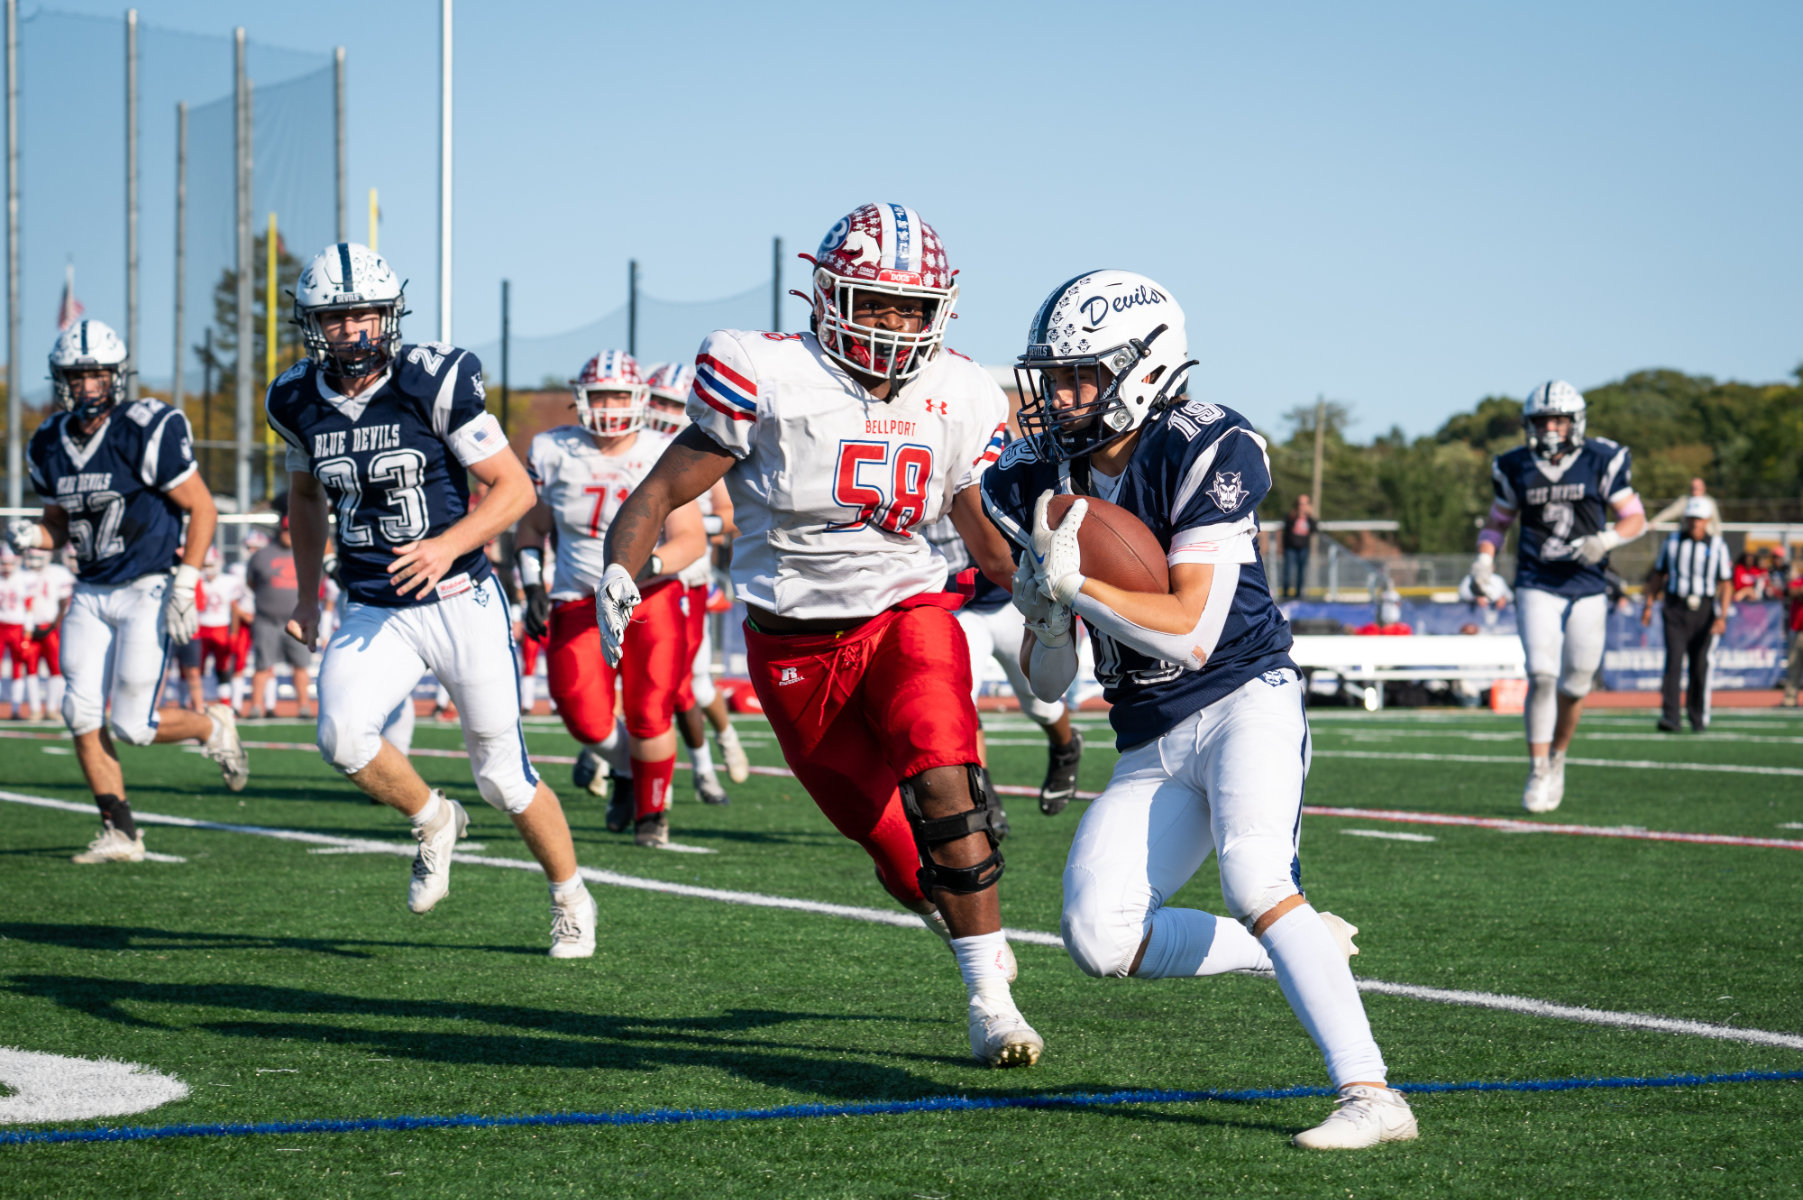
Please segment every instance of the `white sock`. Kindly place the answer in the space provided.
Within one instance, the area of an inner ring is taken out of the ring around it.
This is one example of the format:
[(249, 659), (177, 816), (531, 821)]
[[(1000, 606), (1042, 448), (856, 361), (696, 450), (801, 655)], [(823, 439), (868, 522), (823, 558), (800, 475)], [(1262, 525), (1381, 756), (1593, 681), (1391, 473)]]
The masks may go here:
[(1007, 943), (1004, 935), (999, 932), (952, 939), (951, 945), (970, 996), (974, 999), (980, 991), (993, 993), (998, 987), (1003, 995), (1007, 995), (1008, 985), (1001, 959)]
[(1352, 974), (1341, 949), (1313, 907), (1304, 903), (1277, 919), (1259, 939), (1267, 951), (1285, 997), (1324, 1056), (1330, 1079), (1336, 1088), (1351, 1082), (1386, 1082), (1387, 1073), (1383, 1058), (1374, 1040)]
[(439, 791), (432, 790), (424, 807), (416, 813), (411, 815), (410, 820), (415, 828), (435, 824), (445, 812), (447, 808)]
[(62, 676), (58, 675), (50, 677), (47, 704), (53, 710), (60, 711), (65, 689), (65, 682)]
[(715, 768), (712, 760), (711, 751), (704, 741), (700, 747), (689, 747), (688, 751), (693, 769), (697, 776), (713, 777), (715, 773)]
[(1530, 756), (1530, 764), (1532, 773), (1537, 774), (1544, 774), (1548, 769), (1550, 765), (1549, 757), (1545, 756)]
[(733, 746), (738, 746), (739, 738), (735, 727), (729, 724), (725, 729), (721, 730), (715, 735), (719, 744), (723, 749)]
[(263, 703), (263, 711), (269, 715), (273, 715), (279, 696), (279, 689), (277, 680), (272, 676), (264, 688)]
[(578, 874), (563, 882), (554, 882), (550, 884), (550, 890), (553, 901), (561, 904), (576, 898), (585, 893), (586, 889), (583, 879)]
[(25, 689), (27, 705), (34, 710), (41, 708), (41, 695), (39, 678), (34, 674), (25, 677)]
[(1145, 952), (1135, 977), (1149, 979), (1205, 976), (1232, 971), (1271, 970), (1271, 961), (1262, 944), (1237, 922), (1218, 918), (1203, 911), (1180, 908), (1159, 908), (1154, 912)]
[(608, 763), (611, 773), (627, 778), (632, 776), (629, 736), (621, 720), (616, 719), (615, 726), (606, 739), (589, 747), (602, 757)]
[(523, 714), (531, 714), (536, 702), (536, 679), (528, 674), (520, 679), (520, 703)]

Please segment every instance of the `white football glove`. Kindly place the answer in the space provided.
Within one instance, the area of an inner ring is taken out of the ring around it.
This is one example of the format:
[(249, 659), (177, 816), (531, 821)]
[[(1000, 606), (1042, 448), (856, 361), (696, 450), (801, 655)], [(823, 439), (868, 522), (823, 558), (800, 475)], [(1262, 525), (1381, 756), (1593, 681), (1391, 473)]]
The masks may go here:
[(191, 641), (198, 631), (198, 613), (196, 603), (196, 586), (200, 576), (199, 569), (186, 564), (176, 566), (164, 596), (161, 616), (163, 629), (172, 643), (179, 645)]
[(1012, 585), (1012, 602), (1025, 619), (1025, 627), (1033, 632), (1039, 644), (1051, 647), (1063, 646), (1070, 640), (1070, 609), (1049, 599), (1042, 588), (1030, 555), (1023, 555), (1014, 573)]
[(1592, 565), (1599, 564), (1611, 551), (1622, 543), (1623, 539), (1611, 527), (1582, 538), (1577, 545), (1577, 555), (1586, 563)]
[(1048, 488), (1037, 500), (1034, 511), (1033, 548), (1041, 590), (1045, 595), (1059, 604), (1068, 607), (1086, 580), (1082, 574), (1078, 532), (1087, 510), (1087, 500), (1079, 499), (1067, 509), (1061, 525), (1055, 530), (1048, 524), (1048, 507), (1054, 493)]
[(623, 654), (623, 641), (634, 610), (641, 600), (639, 590), (628, 571), (618, 564), (610, 564), (604, 573), (596, 592), (596, 610), (604, 656), (611, 667), (618, 667)]
[(1469, 575), (1477, 592), (1488, 595), (1494, 575), (1494, 557), (1492, 553), (1485, 552), (1476, 556), (1470, 569)]
[(35, 518), (12, 518), (7, 524), (6, 539), (13, 549), (21, 554), (29, 550), (50, 548), (48, 532)]

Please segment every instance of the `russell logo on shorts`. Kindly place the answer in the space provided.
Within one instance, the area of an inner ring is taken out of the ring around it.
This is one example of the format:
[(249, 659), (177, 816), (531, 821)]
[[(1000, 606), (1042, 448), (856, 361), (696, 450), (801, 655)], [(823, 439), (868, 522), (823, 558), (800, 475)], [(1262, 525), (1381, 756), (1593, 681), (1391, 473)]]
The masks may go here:
[(785, 686), (802, 681), (799, 669), (794, 667), (783, 667), (777, 682), (778, 686)]

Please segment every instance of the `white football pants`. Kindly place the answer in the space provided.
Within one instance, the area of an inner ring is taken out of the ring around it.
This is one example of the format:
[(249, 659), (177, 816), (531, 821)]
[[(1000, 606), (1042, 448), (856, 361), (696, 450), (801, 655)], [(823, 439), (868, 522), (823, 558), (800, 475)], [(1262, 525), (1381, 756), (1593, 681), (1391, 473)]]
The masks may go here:
[(476, 588), (437, 603), (394, 608), (351, 602), (326, 651), (319, 675), (318, 741), (323, 758), (342, 771), (355, 774), (378, 754), (385, 727), (428, 669), (456, 704), (475, 780), (484, 801), (513, 815), (525, 811), (535, 795), (539, 779), (529, 760), (520, 719), (517, 658), (508, 608), (497, 581), (492, 575)]
[(697, 706), (705, 708), (715, 700), (716, 687), (712, 677), (713, 646), (711, 634), (712, 617), (710, 613), (702, 622), (702, 638), (691, 666), (691, 690)]
[(1026, 715), (1043, 727), (1051, 726), (1065, 713), (1063, 701), (1045, 702), (1036, 697), (1019, 663), (1020, 650), (1024, 635), (1024, 616), (1010, 602), (997, 609), (982, 611), (960, 608), (954, 613), (966, 636), (971, 657), (974, 699), (982, 659), (994, 657), (1003, 668), (1012, 690)]
[(1303, 686), (1296, 671), (1285, 669), (1261, 676), (1181, 722), (1165, 735), (1122, 753), (1108, 786), (1081, 817), (1063, 875), (1062, 935), (1068, 951), (1083, 971), (1096, 976), (1125, 976), (1159, 909), (1193, 876), (1212, 852), (1218, 853), (1222, 893), (1230, 915), (1248, 924), (1301, 887), (1298, 843), (1303, 789), (1310, 758), (1309, 734), (1303, 707)]
[(108, 722), (114, 738), (138, 746), (152, 744), (158, 725), (157, 709), (171, 649), (162, 630), (161, 609), (169, 575), (158, 572), (118, 586), (77, 582), (61, 632), (61, 662), (66, 685), (60, 710), (71, 734), (89, 734)]
[(1528, 693), (1523, 715), (1529, 744), (1550, 743), (1553, 737), (1557, 718), (1557, 694), (1581, 699), (1591, 691), (1604, 656), (1608, 607), (1607, 595), (1600, 593), (1573, 598), (1526, 586), (1516, 591), (1518, 627), (1525, 651)]

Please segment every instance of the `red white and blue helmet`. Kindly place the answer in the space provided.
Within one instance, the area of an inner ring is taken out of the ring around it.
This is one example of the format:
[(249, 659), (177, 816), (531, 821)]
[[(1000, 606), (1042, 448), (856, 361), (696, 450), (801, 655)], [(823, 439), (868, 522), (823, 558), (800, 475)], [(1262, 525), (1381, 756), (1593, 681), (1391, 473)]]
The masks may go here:
[[(643, 425), (648, 391), (633, 355), (621, 350), (604, 350), (589, 360), (571, 384), (580, 423), (597, 436), (618, 437), (635, 432)], [(597, 404), (592, 395), (597, 392), (623, 394), (628, 398), (626, 404)]]
[(686, 410), (686, 403), (695, 381), (695, 368), (687, 362), (661, 363), (650, 369), (645, 377), (651, 403), (646, 411), (645, 424), (648, 429), (673, 436), (690, 423)]
[[(812, 323), (825, 353), (860, 374), (892, 380), (908, 380), (921, 372), (939, 352), (959, 292), (939, 234), (912, 209), (896, 203), (866, 204), (839, 220), (829, 231), (815, 256), (802, 255), (814, 264), (812, 295)], [(852, 322), (852, 293), (859, 291), (920, 298), (926, 302), (927, 319), (919, 333), (877, 330)]]

